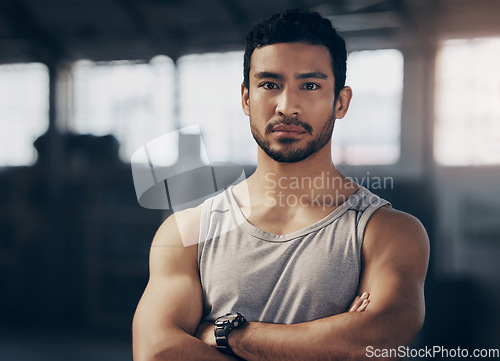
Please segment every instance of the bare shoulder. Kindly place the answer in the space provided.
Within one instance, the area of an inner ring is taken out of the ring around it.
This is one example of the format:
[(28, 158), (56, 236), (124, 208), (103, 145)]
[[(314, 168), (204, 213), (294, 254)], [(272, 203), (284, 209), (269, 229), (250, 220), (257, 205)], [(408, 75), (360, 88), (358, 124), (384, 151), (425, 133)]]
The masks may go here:
[(196, 244), (198, 239), (201, 216), (201, 205), (194, 208), (191, 208), (174, 213), (167, 218), (161, 225), (156, 234), (153, 243), (154, 246), (182, 246), (187, 247)]
[(400, 262), (420, 268), (426, 269), (429, 255), (429, 240), (425, 229), (421, 223), (416, 217), (388, 206), (384, 206), (377, 210), (370, 219), (366, 227), (363, 245), (363, 253), (364, 257), (376, 256), (386, 260), (389, 258), (395, 263)]
[(414, 242), (424, 244), (428, 244), (428, 237), (425, 229), (419, 220), (415, 217), (407, 213), (395, 209), (389, 206), (384, 206), (379, 209), (373, 214), (368, 223), (365, 233), (365, 240), (369, 240), (375, 237), (382, 237), (385, 239), (397, 239), (404, 244)]
[(157, 231), (151, 246), (150, 259), (151, 274), (159, 270), (166, 271), (165, 267), (172, 268), (171, 271), (188, 266), (196, 266), (197, 258), (197, 246), (199, 233), (201, 214), (201, 204), (200, 206), (177, 212), (169, 216), (161, 225)]

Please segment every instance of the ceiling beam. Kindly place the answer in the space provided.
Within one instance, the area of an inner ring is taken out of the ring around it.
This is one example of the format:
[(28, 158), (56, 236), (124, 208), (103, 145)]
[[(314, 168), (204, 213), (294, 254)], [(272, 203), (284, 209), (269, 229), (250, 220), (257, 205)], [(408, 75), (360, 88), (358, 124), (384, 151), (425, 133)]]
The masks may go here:
[(65, 49), (60, 39), (53, 34), (38, 18), (31, 8), (27, 6), (25, 2), (21, 0), (10, 0), (8, 1), (1, 1), (0, 6), (1, 12), (5, 20), (15, 37), (28, 40), (31, 46), (32, 55), (39, 60), (46, 63), (55, 63), (63, 57)]
[(250, 25), (249, 19), (245, 11), (238, 1), (239, 0), (220, 0), (220, 1), (233, 20), (233, 23), (238, 30), (239, 34), (244, 38), (247, 32)]

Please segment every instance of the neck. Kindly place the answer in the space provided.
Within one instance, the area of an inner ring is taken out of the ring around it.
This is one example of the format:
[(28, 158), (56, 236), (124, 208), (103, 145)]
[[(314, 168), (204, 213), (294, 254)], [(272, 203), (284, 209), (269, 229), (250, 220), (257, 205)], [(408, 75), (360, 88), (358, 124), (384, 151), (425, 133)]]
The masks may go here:
[(292, 194), (296, 196), (308, 196), (312, 193), (316, 194), (325, 194), (344, 190), (347, 183), (354, 188), (353, 182), (346, 178), (342, 173), (337, 170), (332, 161), (331, 156), (331, 141), (320, 150), (309, 157), (299, 162), (293, 163), (281, 163), (273, 160), (259, 148), (258, 166), (255, 172), (248, 180), (248, 185), (252, 194), (258, 194), (267, 197), (274, 195)]

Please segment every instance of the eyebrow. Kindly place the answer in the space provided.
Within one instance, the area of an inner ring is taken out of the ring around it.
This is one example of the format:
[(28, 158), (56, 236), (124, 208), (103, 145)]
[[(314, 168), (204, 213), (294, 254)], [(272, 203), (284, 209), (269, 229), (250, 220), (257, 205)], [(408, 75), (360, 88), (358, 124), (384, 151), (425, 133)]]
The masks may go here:
[(258, 72), (254, 74), (254, 78), (261, 79), (267, 78), (278, 79), (283, 79), (283, 77), (281, 74), (265, 71), (261, 71), (263, 72)]
[(295, 78), (300, 79), (316, 78), (323, 79), (327, 79), (328, 77), (327, 75), (321, 72), (317, 71), (313, 72), (301, 73), (295, 76), (297, 77)]
[[(327, 79), (328, 75), (318, 71), (313, 71), (315, 72), (309, 72), (296, 74), (296, 79), (307, 79), (312, 78), (323, 79)], [(263, 79), (268, 78), (281, 80), (284, 79), (283, 75), (277, 73), (265, 71), (261, 71), (263, 72), (258, 72), (254, 74), (254, 78), (261, 79)]]

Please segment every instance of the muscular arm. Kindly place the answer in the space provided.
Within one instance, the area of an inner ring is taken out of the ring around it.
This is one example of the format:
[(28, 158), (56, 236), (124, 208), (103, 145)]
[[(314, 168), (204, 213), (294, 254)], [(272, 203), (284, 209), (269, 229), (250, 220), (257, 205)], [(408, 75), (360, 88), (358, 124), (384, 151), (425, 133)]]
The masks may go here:
[(428, 240), (424, 229), (415, 218), (387, 207), (379, 210), (373, 215), (366, 229), (363, 248), (364, 267), (359, 291), (366, 291), (370, 293), (370, 304), (364, 312), (349, 312), (300, 324), (286, 325), (251, 323), (240, 329), (236, 328), (230, 335), (229, 342), (236, 354), (249, 361), (254, 360), (357, 360), (366, 359), (366, 346), (377, 348), (396, 348), (402, 345), (408, 345), (421, 328), (424, 317), (424, 302), (423, 289), (428, 260)]
[[(199, 210), (195, 209), (182, 212), (176, 216), (169, 217), (159, 229), (153, 241), (150, 254), (150, 278), (148, 284), (135, 313), (133, 325), (133, 356), (135, 361), (172, 360), (233, 360), (193, 336), (199, 323), (202, 313), (202, 295), (197, 266), (196, 244), (184, 248), (184, 244), (194, 244), (189, 239), (181, 239), (180, 234), (189, 238), (198, 237), (191, 230), (199, 230)], [(187, 230), (179, 229), (178, 224), (188, 226)]]

